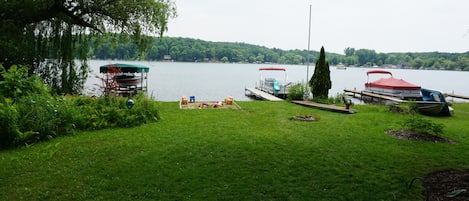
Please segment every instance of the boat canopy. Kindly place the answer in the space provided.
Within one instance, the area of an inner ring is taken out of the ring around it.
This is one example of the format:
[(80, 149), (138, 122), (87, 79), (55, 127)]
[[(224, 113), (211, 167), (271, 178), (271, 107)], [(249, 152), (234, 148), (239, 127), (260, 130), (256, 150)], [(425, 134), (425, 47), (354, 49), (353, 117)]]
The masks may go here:
[(421, 90), (423, 100), (426, 101), (446, 102), (445, 97), (443, 93), (437, 90), (434, 90), (423, 88)]
[(367, 75), (372, 74), (388, 74), (392, 76), (392, 73), (388, 71), (382, 70), (370, 70), (372, 71), (368, 71), (367, 74)]
[(366, 83), (365, 86), (368, 87), (373, 87), (389, 89), (395, 89), (414, 90), (419, 90), (422, 88), (421, 87), (410, 83), (402, 79), (398, 79), (391, 77), (389, 78), (382, 78), (373, 82)]
[(281, 67), (262, 67), (264, 68), (259, 68), (259, 71), (269, 70), (270, 71), (286, 71), (286, 69)]
[(142, 65), (128, 64), (117, 63), (115, 64), (111, 64), (100, 66), (100, 73), (107, 73), (108, 69), (109, 68), (116, 67), (120, 68), (123, 73), (144, 73), (142, 72), (148, 73), (149, 71), (149, 67), (143, 66)]

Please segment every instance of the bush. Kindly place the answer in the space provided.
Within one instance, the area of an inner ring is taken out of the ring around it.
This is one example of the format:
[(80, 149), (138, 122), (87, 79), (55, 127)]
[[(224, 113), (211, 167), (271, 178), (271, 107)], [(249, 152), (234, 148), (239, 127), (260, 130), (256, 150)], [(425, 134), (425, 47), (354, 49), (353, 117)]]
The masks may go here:
[(40, 79), (34, 76), (30, 77), (27, 76), (28, 69), (24, 67), (17, 68), (15, 65), (7, 71), (0, 65), (2, 80), (0, 84), (0, 148), (3, 148), (15, 145), (31, 144), (43, 140), (48, 140), (60, 136), (65, 135), (82, 130), (93, 130), (116, 127), (131, 127), (159, 120), (159, 115), (156, 102), (147, 97), (143, 94), (139, 94), (134, 97), (135, 105), (132, 109), (127, 109), (126, 104), (127, 98), (119, 97), (100, 97), (100, 98), (77, 96), (51, 96), (48, 89)]
[(132, 109), (127, 109), (126, 104), (127, 98), (119, 97), (108, 98), (104, 97), (97, 98), (77, 96), (58, 97), (35, 95), (25, 96), (21, 98), (15, 103), (8, 99), (3, 98), (0, 102), (0, 125), (2, 129), (0, 136), (1, 143), (0, 147), (6, 147), (14, 145), (21, 145), (34, 143), (73, 133), (74, 132), (84, 130), (95, 130), (118, 127), (133, 127), (152, 122), (156, 122), (159, 118), (159, 114), (156, 102), (142, 94), (133, 98), (135, 104)]
[(292, 100), (303, 100), (305, 96), (306, 91), (304, 85), (300, 83), (298, 83), (293, 85), (288, 88), (288, 92), (287, 99), (291, 101)]
[[(7, 70), (0, 64), (0, 82), (1, 106), (0, 119), (2, 122), (2, 130), (0, 138), (2, 139), (1, 147), (27, 143), (32, 143), (38, 140), (42, 137), (47, 136), (57, 131), (51, 127), (61, 128), (62, 126), (53, 121), (55, 119), (48, 117), (54, 115), (53, 110), (51, 106), (55, 105), (54, 101), (49, 99), (53, 98), (49, 93), (48, 89), (44, 84), (41, 78), (34, 75), (28, 76), (28, 68), (24, 66), (19, 66), (13, 65)], [(44, 136), (38, 135), (43, 133)]]
[(45, 140), (54, 138), (60, 135), (66, 135), (73, 132), (73, 122), (69, 112), (65, 106), (62, 97), (55, 97), (48, 95), (32, 95), (28, 96), (25, 96), (20, 99), (17, 104), (17, 109), (20, 115), (20, 118), (18, 124), (22, 131), (33, 131), (39, 133), (34, 137), (38, 140)]
[(419, 116), (411, 116), (413, 117), (407, 119), (403, 124), (404, 128), (405, 128), (409, 130), (421, 132), (434, 135), (439, 135), (444, 132), (443, 131), (444, 125), (442, 124), (432, 122), (431, 120), (425, 119)]
[(4, 97), (13, 99), (13, 101), (17, 101), (19, 98), (33, 94), (37, 94), (48, 95), (49, 93), (47, 86), (45, 86), (41, 78), (34, 75), (30, 76), (28, 74), (28, 68), (24, 66), (20, 66), (12, 65), (7, 71), (0, 63), (0, 77), (1, 75), (0, 82), (0, 94)]

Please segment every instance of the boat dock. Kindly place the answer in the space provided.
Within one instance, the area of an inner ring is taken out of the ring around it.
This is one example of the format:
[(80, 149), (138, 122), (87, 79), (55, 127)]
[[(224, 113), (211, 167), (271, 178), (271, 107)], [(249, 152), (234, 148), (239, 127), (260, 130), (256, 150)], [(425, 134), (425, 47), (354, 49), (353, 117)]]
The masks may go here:
[(342, 113), (348, 114), (352, 114), (357, 113), (357, 111), (352, 109), (346, 109), (346, 108), (333, 105), (323, 104), (310, 101), (306, 101), (294, 100), (292, 102), (300, 105), (312, 107), (320, 109), (325, 110)]
[(245, 88), (245, 95), (248, 96), (254, 97), (258, 99), (266, 100), (271, 101), (283, 101), (283, 99), (281, 99), (275, 96), (257, 89), (253, 88)]
[(453, 93), (449, 94), (450, 93), (444, 93), (445, 96), (450, 97), (462, 99), (469, 100), (469, 96), (459, 95)]
[[(398, 98), (382, 95), (364, 91), (360, 91), (347, 89), (344, 89), (344, 92), (349, 93), (351, 93), (354, 98), (356, 94), (357, 94), (361, 96), (360, 98), (364, 97), (365, 96), (369, 97), (374, 98), (391, 101), (399, 103), (405, 102), (407, 101)], [(462, 99), (469, 100), (469, 96), (460, 95), (451, 93), (444, 93), (444, 96), (449, 97), (457, 98)]]
[(355, 98), (356, 93), (357, 95), (358, 93), (361, 97), (359, 98), (361, 98), (365, 96), (378, 99), (392, 101), (398, 103), (406, 102), (403, 100), (398, 98), (382, 95), (369, 92), (364, 91), (360, 91), (354, 90), (344, 89), (344, 92), (348, 93), (352, 93)]

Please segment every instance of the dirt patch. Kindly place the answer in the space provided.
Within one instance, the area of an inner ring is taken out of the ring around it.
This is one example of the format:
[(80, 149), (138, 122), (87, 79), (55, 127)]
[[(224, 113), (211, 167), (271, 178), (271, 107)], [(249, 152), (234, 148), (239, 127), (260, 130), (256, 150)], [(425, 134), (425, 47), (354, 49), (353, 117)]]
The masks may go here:
[(314, 116), (306, 115), (298, 115), (291, 118), (291, 119), (295, 120), (304, 121), (315, 121), (319, 120), (319, 118)]
[(442, 137), (426, 133), (419, 132), (408, 130), (402, 129), (400, 130), (394, 130), (386, 131), (385, 133), (394, 137), (401, 139), (411, 140), (420, 141), (436, 142), (443, 143), (449, 143), (453, 144), (457, 142), (450, 139), (442, 138)]
[[(444, 171), (439, 171), (432, 173), (428, 174), (423, 180), (423, 186), (425, 190), (423, 193), (425, 201), (469, 201), (469, 170), (446, 170)], [(408, 130), (402, 129), (400, 130), (394, 130), (386, 131), (385, 133), (394, 137), (401, 139), (432, 142), (439, 143), (449, 143), (453, 144), (457, 142), (450, 139), (443, 138), (439, 136)]]
[(469, 170), (446, 170), (432, 173), (426, 176), (423, 181), (423, 185), (425, 189), (423, 193), (426, 201), (469, 201)]

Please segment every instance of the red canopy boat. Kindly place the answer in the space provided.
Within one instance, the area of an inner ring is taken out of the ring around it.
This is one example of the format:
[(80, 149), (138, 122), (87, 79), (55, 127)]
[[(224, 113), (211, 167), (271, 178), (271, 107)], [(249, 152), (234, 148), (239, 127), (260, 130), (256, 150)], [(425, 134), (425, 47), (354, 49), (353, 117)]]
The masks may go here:
[(403, 99), (421, 99), (421, 92), (420, 94), (421, 87), (410, 83), (402, 79), (397, 79), (393, 77), (391, 72), (382, 70), (372, 70), (367, 72), (368, 80), (370, 74), (388, 74), (391, 76), (387, 78), (381, 78), (375, 81), (371, 82), (367, 81), (365, 84), (365, 90), (370, 92), (384, 95), (388, 96), (397, 97)]

